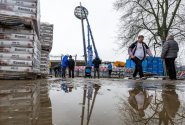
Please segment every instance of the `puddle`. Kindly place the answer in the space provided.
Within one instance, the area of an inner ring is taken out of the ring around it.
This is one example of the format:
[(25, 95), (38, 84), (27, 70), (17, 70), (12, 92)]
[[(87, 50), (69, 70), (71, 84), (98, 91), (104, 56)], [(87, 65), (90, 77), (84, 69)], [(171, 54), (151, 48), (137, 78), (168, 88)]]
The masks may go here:
[(142, 81), (101, 79), (85, 79), (78, 78), (74, 79), (69, 79), (61, 81), (46, 80), (32, 81), (0, 81), (0, 125), (185, 125), (185, 103), (184, 99), (185, 93), (185, 82), (181, 81), (176, 81), (176, 84), (170, 81), (150, 80)]

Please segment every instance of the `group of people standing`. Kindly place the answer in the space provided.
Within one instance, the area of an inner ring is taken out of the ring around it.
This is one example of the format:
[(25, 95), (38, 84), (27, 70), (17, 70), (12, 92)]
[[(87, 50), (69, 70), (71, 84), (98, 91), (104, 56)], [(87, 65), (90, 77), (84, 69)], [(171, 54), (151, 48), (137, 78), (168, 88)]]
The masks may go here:
[[(74, 78), (74, 76), (75, 62), (71, 55), (69, 56), (69, 60), (67, 55), (63, 57), (61, 67), (62, 71), (61, 75), (63, 79), (64, 78), (66, 77), (66, 71), (68, 67), (69, 76), (70, 78)], [(99, 79), (100, 77), (100, 65), (102, 62), (99, 57), (95, 57), (97, 58), (93, 59), (92, 64), (93, 62), (94, 72), (94, 78), (98, 77)], [(112, 68), (112, 64), (110, 62), (108, 65), (109, 77), (111, 77)]]
[(62, 64), (61, 63), (62, 69), (62, 78), (65, 78), (66, 76), (66, 71), (67, 67), (69, 71), (69, 76), (70, 78), (74, 78), (74, 74), (75, 62), (71, 55), (69, 56), (69, 60), (67, 55), (63, 57)]
[[(141, 79), (147, 79), (144, 76), (143, 72), (142, 63), (144, 59), (145, 59), (147, 54), (150, 56), (153, 56), (150, 50), (150, 49), (144, 41), (144, 37), (143, 35), (139, 35), (138, 38), (138, 40), (129, 46), (128, 50), (128, 54), (135, 64), (135, 70), (133, 74), (133, 79), (136, 79), (137, 74), (139, 71), (139, 75)], [(169, 35), (164, 43), (162, 50), (161, 57), (165, 62), (166, 66), (166, 69), (170, 79), (172, 80), (176, 80), (176, 73), (175, 64), (175, 60), (177, 57), (178, 52), (179, 50), (178, 43), (174, 40), (174, 36), (170, 35)]]

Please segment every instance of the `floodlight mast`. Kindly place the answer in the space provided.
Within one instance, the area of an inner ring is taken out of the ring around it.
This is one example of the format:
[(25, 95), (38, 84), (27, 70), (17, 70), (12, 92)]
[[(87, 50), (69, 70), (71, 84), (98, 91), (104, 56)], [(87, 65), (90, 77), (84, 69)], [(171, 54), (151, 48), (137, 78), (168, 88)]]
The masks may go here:
[(84, 55), (85, 65), (87, 65), (87, 58), (86, 43), (85, 35), (84, 24), (84, 20), (85, 18), (88, 14), (88, 10), (86, 9), (82, 9), (84, 8), (81, 4), (81, 2), (79, 7), (78, 5), (75, 9), (75, 12), (74, 13), (77, 18), (81, 20), (82, 30), (83, 45), (84, 51)]

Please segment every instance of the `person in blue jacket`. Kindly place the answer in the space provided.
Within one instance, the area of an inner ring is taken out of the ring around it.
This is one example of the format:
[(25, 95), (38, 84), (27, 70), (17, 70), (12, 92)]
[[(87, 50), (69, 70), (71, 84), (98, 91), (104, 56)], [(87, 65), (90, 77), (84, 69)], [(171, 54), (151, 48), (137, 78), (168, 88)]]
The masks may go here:
[(62, 60), (62, 67), (61, 65), (62, 69), (62, 78), (65, 78), (66, 76), (66, 69), (68, 65), (68, 55), (65, 55)]
[(110, 78), (111, 78), (112, 68), (112, 66), (111, 61), (108, 65), (109, 77)]

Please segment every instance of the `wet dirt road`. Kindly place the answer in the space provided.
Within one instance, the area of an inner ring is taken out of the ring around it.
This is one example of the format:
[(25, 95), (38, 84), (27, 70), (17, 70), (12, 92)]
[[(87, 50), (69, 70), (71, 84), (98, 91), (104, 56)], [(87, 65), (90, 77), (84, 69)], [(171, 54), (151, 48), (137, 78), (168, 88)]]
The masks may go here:
[(142, 81), (140, 80), (132, 81), (134, 80), (106, 79), (90, 79), (74, 78), (76, 79), (58, 80), (49, 80), (27, 81), (0, 81), (0, 125), (72, 125), (185, 125), (185, 102), (184, 98), (185, 94), (185, 81), (175, 81), (149, 80)]

